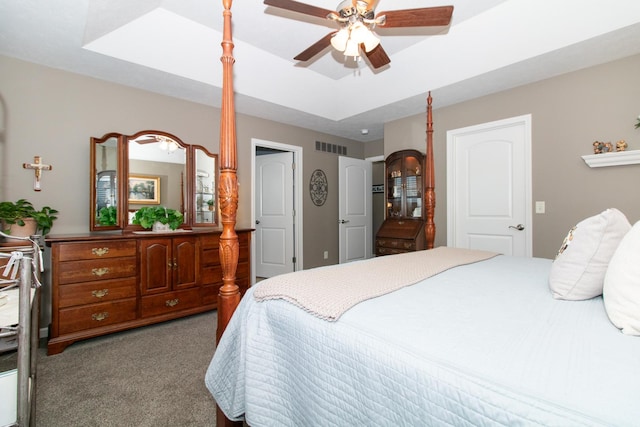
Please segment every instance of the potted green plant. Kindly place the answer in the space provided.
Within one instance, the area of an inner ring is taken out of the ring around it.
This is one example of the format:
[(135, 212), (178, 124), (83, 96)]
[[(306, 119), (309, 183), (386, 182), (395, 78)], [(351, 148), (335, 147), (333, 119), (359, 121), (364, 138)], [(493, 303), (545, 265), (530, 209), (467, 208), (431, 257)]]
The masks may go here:
[(42, 209), (38, 210), (33, 207), (32, 203), (25, 199), (20, 199), (15, 202), (5, 201), (0, 203), (0, 220), (2, 223), (2, 231), (7, 234), (24, 237), (38, 234), (45, 235), (51, 230), (53, 223), (57, 218), (58, 211), (48, 206), (44, 206)]
[(207, 202), (206, 202), (210, 211), (213, 211), (214, 209), (214, 205), (215, 201), (212, 197), (211, 199), (207, 200)]
[(98, 216), (98, 221), (100, 225), (106, 226), (117, 225), (117, 211), (115, 206), (107, 206), (109, 207), (104, 207), (100, 209)]
[(136, 211), (132, 220), (132, 224), (139, 225), (146, 229), (152, 228), (155, 231), (167, 231), (167, 227), (173, 231), (183, 224), (183, 214), (176, 210), (160, 206), (155, 207), (143, 207)]

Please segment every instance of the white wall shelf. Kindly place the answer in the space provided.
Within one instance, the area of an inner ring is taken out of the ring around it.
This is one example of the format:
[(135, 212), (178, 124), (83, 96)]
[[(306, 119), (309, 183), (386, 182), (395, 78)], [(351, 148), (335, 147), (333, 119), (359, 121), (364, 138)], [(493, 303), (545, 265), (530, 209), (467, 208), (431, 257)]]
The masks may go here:
[(582, 156), (583, 159), (590, 168), (598, 167), (617, 166), (635, 164), (640, 164), (640, 150), (633, 150), (629, 151), (625, 151), (586, 155)]

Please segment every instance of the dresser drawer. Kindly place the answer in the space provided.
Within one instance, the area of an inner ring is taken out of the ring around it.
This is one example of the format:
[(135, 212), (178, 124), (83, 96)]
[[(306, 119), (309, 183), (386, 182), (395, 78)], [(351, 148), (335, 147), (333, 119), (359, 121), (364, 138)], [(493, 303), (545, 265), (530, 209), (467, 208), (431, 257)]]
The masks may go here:
[(393, 248), (377, 247), (376, 250), (376, 255), (380, 256), (383, 255), (388, 255), (404, 253), (409, 252), (408, 250), (397, 248)]
[(136, 297), (136, 278), (132, 277), (124, 280), (112, 280), (96, 281), (83, 283), (67, 284), (59, 287), (58, 296), (59, 294), (58, 304), (59, 308), (65, 308), (85, 304), (92, 304), (116, 300), (133, 297)]
[[(223, 282), (219, 282), (212, 285), (208, 285), (202, 286), (201, 290), (202, 304), (207, 305), (217, 303), (217, 298)], [(236, 278), (236, 284), (239, 288), (242, 297), (249, 287), (249, 276), (244, 278)]]
[(97, 259), (123, 257), (136, 255), (136, 240), (124, 240), (122, 241), (104, 241), (81, 243), (68, 243), (59, 245), (59, 261), (67, 261)]
[(136, 298), (131, 298), (112, 302), (108, 302), (64, 309), (59, 310), (59, 334), (66, 334), (132, 320), (136, 318)]
[(203, 268), (201, 276), (202, 284), (208, 285), (206, 284), (218, 283), (222, 281), (222, 268), (220, 264), (209, 266)]
[(136, 257), (128, 257), (126, 258), (118, 258), (91, 260), (72, 261), (60, 263), (58, 267), (58, 284), (63, 284), (120, 278), (136, 276)]
[(217, 234), (211, 234), (205, 235), (201, 237), (201, 247), (206, 250), (209, 249), (215, 249), (219, 248), (219, 240), (220, 234), (215, 233)]
[(218, 246), (214, 248), (204, 248), (202, 252), (202, 257), (201, 262), (203, 267), (215, 266), (219, 266), (220, 264), (219, 251)]
[(218, 284), (203, 286), (201, 289), (201, 296), (203, 305), (207, 305), (217, 303), (217, 299), (219, 292), (219, 290), (222, 285), (221, 283), (216, 283)]
[(394, 248), (412, 251), (416, 250), (416, 242), (413, 240), (396, 239), (384, 238), (378, 238), (376, 242), (376, 246), (379, 247)]
[[(203, 258), (202, 262), (205, 266), (207, 265), (220, 264), (219, 249), (219, 235), (212, 236), (209, 236), (201, 240), (201, 245), (203, 252)], [(239, 262), (248, 260), (249, 254), (249, 233), (242, 233), (238, 235), (239, 253)]]
[[(202, 269), (202, 283), (204, 284), (221, 283), (223, 274), (221, 265), (220, 264), (208, 267)], [(249, 277), (249, 271), (250, 267), (249, 262), (245, 260), (244, 262), (238, 262), (236, 270), (236, 279), (244, 279)]]
[(157, 295), (142, 297), (142, 317), (149, 317), (196, 307), (200, 305), (200, 289), (198, 288), (181, 291), (169, 292)]
[(236, 272), (236, 277), (237, 279), (241, 279), (248, 278), (249, 276), (250, 267), (249, 262), (245, 261), (239, 261)]

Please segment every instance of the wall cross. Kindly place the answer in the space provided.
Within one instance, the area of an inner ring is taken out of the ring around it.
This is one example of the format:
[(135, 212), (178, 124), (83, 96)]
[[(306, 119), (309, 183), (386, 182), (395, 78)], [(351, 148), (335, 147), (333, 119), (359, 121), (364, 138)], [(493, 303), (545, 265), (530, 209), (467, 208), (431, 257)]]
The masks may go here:
[(34, 186), (34, 191), (41, 191), (40, 181), (41, 177), (42, 171), (53, 170), (51, 165), (42, 164), (40, 156), (34, 156), (34, 163), (23, 163), (23, 168), (27, 169), (31, 169), (35, 171)]

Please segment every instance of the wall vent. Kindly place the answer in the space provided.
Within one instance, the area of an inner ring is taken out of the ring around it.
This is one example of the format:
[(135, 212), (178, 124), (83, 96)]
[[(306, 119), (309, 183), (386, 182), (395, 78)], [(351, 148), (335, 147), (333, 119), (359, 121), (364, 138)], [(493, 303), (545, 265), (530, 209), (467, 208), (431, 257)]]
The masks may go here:
[(341, 145), (328, 143), (320, 141), (316, 141), (316, 151), (320, 151), (340, 155), (347, 156), (347, 147)]

